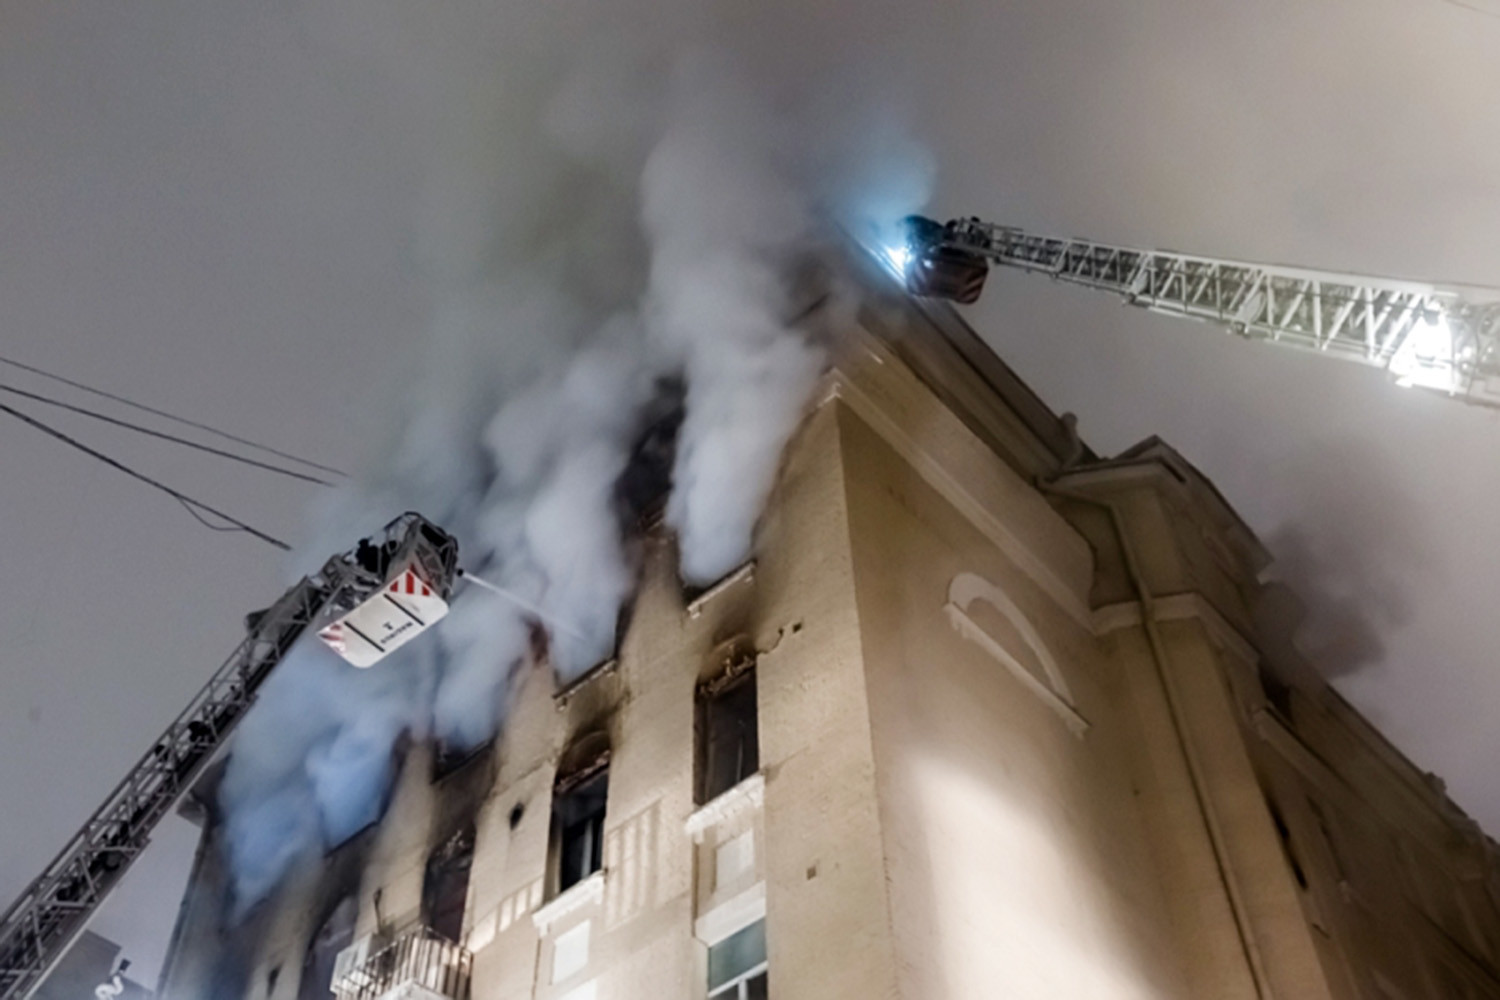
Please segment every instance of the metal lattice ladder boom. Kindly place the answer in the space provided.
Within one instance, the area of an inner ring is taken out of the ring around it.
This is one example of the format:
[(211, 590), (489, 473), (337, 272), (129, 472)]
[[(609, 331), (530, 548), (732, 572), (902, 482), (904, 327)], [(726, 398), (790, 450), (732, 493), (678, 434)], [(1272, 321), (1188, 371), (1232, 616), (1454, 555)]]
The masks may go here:
[(1047, 275), (1052, 279), (1118, 294), (1126, 303), (1158, 313), (1213, 323), (1237, 335), (1351, 360), (1386, 370), (1401, 384), (1431, 389), (1487, 407), (1500, 407), (1500, 290), (1474, 286), (1442, 285), (1203, 257), (1169, 251), (1128, 248), (1081, 239), (1040, 236), (1012, 227), (966, 219), (948, 223), (944, 236), (951, 246), (981, 255), (997, 265)]

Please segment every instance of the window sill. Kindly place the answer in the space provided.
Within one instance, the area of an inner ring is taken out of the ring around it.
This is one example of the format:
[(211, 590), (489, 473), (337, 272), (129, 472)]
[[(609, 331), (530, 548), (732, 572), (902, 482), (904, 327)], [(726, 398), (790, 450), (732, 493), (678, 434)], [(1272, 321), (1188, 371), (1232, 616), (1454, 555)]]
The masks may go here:
[(717, 597), (741, 582), (753, 581), (756, 562), (752, 559), (724, 576), (688, 602), (685, 608), (690, 619), (698, 619), (707, 605)]
[(616, 673), (619, 667), (618, 658), (613, 656), (590, 668), (576, 679), (553, 693), (555, 708), (559, 711), (565, 710), (571, 699), (584, 689), (598, 680)]
[(756, 921), (764, 918), (766, 914), (766, 884), (762, 880), (733, 897), (720, 903), (696, 919), (694, 923), (694, 936), (705, 945), (715, 944)]
[(601, 869), (579, 882), (536, 910), (532, 915), (533, 922), (539, 933), (546, 934), (552, 925), (575, 912), (602, 901), (606, 878), (606, 870)]
[(750, 810), (762, 808), (764, 801), (765, 775), (763, 771), (752, 775), (697, 809), (686, 818), (684, 828), (695, 843), (701, 843), (707, 830), (723, 824), (732, 818)]

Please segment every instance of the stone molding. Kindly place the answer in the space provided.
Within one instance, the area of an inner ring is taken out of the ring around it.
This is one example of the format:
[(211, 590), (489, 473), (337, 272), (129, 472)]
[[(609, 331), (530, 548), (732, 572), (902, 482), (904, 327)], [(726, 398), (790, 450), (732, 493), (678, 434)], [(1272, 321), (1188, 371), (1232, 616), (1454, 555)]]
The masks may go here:
[(695, 619), (700, 617), (707, 604), (739, 583), (753, 581), (756, 562), (752, 559), (733, 570), (713, 584), (687, 604), (686, 609), (689, 618)]
[[(934, 490), (957, 509), (965, 519), (994, 544), (1018, 569), (1040, 587), (1068, 616), (1087, 628), (1090, 616), (1086, 601), (1053, 567), (1051, 558), (1000, 518), (949, 470), (948, 465), (920, 443), (869, 394), (837, 367), (827, 374), (814, 404), (817, 409), (836, 400), (842, 402), (886, 441)], [(941, 422), (946, 415), (964, 439), (956, 447), (963, 451), (986, 451), (998, 466), (1005, 464), (972, 436), (953, 415), (931, 400), (938, 413), (925, 415)]]
[(766, 883), (761, 881), (710, 909), (694, 921), (694, 936), (705, 945), (712, 945), (764, 917), (766, 913)]
[[(1003, 666), (1028, 690), (1059, 716), (1074, 736), (1082, 738), (1091, 725), (1073, 706), (1071, 693), (1053, 656), (1030, 621), (1004, 592), (982, 577), (967, 572), (956, 575), (949, 585), (949, 599), (943, 608), (951, 624), (961, 636), (977, 645)], [(967, 608), (979, 599), (988, 603), (1016, 628), (1023, 640), (1036, 656), (1048, 678), (1045, 684), (967, 614)]]
[[(1159, 623), (1197, 619), (1202, 623), (1214, 643), (1250, 665), (1258, 664), (1260, 657), (1253, 644), (1220, 613), (1200, 592), (1188, 592), (1153, 598), (1154, 620)], [(1140, 601), (1128, 601), (1101, 607), (1094, 612), (1094, 633), (1099, 636), (1124, 628), (1140, 625), (1143, 621)]]
[(534, 911), (531, 918), (539, 933), (546, 934), (550, 927), (571, 914), (602, 901), (605, 889), (606, 869), (600, 869)]
[(711, 828), (722, 825), (731, 819), (746, 812), (762, 808), (764, 800), (765, 777), (763, 772), (757, 772), (702, 806), (689, 815), (684, 823), (684, 829), (695, 843), (702, 843), (705, 833)]

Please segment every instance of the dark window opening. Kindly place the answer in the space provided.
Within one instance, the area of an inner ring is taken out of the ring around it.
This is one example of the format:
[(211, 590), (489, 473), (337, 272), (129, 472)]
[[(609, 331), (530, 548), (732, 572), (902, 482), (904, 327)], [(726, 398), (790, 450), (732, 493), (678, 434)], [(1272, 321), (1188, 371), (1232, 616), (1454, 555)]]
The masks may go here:
[(424, 874), (421, 907), (423, 922), (427, 928), (449, 941), (458, 942), (462, 934), (469, 880), (474, 855), (475, 829), (471, 823), (444, 841), (429, 856)]
[(648, 531), (661, 520), (667, 495), (671, 488), (678, 434), (685, 412), (685, 382), (679, 377), (658, 379), (653, 399), (648, 405), (626, 466), (614, 485), (614, 502), (622, 534), (627, 538)]
[(1287, 723), (1292, 722), (1292, 692), (1290, 687), (1279, 679), (1263, 665), (1258, 671), (1259, 680), (1268, 702)]
[(440, 740), (433, 745), (432, 770), (432, 781), (437, 782), (460, 770), (470, 763), (479, 760), (483, 752), (489, 750), (493, 745), (492, 741), (485, 741), (473, 746), (466, 747)]
[(346, 896), (334, 907), (308, 943), (298, 986), (298, 1000), (325, 1000), (329, 997), (335, 962), (338, 953), (352, 944), (357, 914), (357, 905), (353, 896)]
[(537, 664), (549, 662), (550, 648), (550, 642), (545, 626), (537, 621), (533, 620), (528, 622), (528, 643), (531, 662)]
[(757, 696), (754, 671), (748, 669), (722, 684), (711, 683), (701, 692), (698, 704), (698, 804), (706, 803), (741, 782), (759, 770)]
[(585, 766), (560, 778), (554, 791), (553, 806), (553, 835), (556, 846), (557, 872), (557, 893), (563, 892), (602, 868), (603, 837), (608, 788), (608, 750), (604, 751)]

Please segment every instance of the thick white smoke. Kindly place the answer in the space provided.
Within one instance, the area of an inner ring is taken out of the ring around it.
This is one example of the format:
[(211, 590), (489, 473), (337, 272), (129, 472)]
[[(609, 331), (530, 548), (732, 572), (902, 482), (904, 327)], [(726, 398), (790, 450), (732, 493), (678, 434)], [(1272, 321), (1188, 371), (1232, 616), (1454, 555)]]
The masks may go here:
[[(679, 536), (685, 580), (708, 583), (746, 558), (782, 452), (823, 362), (820, 349), (792, 324), (788, 281), (814, 227), (813, 193), (834, 186), (785, 120), (773, 115), (716, 58), (678, 59), (667, 78), (649, 72), (651, 59), (599, 59), (548, 85), (524, 79), (532, 99), (503, 106), (491, 127), (464, 139), (468, 153), (440, 166), (434, 203), (447, 240), (425, 237), (420, 249), (439, 289), (439, 312), (424, 352), (424, 373), (395, 442), (380, 449), (373, 471), (326, 509), (308, 557), (312, 565), (405, 509), (417, 509), (459, 537), (464, 565), (540, 609), (551, 664), (566, 681), (608, 656), (636, 574), (622, 530), (617, 487), (650, 413), (660, 409), (665, 385), (686, 389), (666, 520)], [(462, 750), (489, 740), (503, 720), (508, 681), (529, 653), (536, 617), (483, 591), (461, 587), (451, 614), (437, 629), (370, 671), (356, 671), (310, 641), (285, 661), (237, 738), (219, 795), (236, 899), (241, 908), (264, 896), (293, 862), (347, 838), (380, 815), (403, 733)]]
[(693, 583), (707, 583), (729, 571), (748, 554), (754, 522), (768, 492), (781, 451), (820, 366), (820, 353), (788, 327), (791, 304), (785, 290), (792, 252), (803, 239), (811, 222), (800, 192), (789, 184), (791, 171), (768, 161), (775, 152), (758, 145), (777, 131), (762, 109), (744, 95), (730, 92), (699, 63), (684, 69), (669, 127), (646, 161), (641, 196), (645, 229), (652, 248), (647, 320), (654, 338), (686, 372), (687, 409), (680, 437), (667, 521), (679, 532), (683, 576)]

